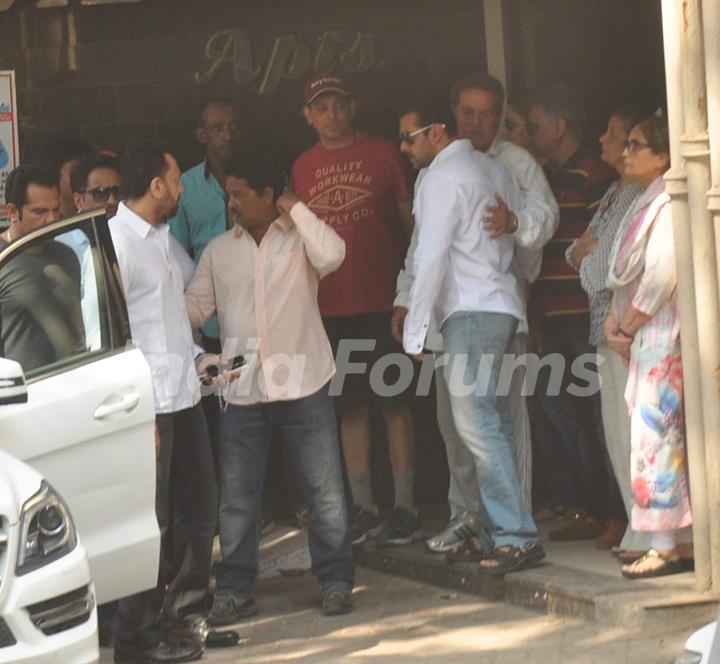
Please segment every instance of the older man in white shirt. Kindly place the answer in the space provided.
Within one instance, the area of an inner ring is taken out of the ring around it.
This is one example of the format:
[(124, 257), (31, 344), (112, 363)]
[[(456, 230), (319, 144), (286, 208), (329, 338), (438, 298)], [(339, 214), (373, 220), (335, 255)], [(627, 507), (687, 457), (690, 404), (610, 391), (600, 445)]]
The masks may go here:
[(212, 625), (227, 625), (258, 612), (254, 597), (259, 565), (260, 510), (270, 444), (275, 435), (281, 439), (289, 455), (297, 485), (309, 509), (308, 537), (313, 570), (320, 584), (323, 615), (335, 615), (350, 612), (354, 572), (341, 471), (340, 449), (334, 407), (328, 387), (335, 370), (331, 347), (323, 327), (317, 299), (319, 281), (339, 267), (345, 257), (345, 243), (335, 231), (312, 213), (295, 194), (284, 192), (285, 177), (271, 155), (251, 151), (229, 164), (225, 186), (235, 227), (213, 240), (204, 251), (196, 275), (187, 292), (186, 300), (193, 327), (200, 326), (217, 312), (224, 354), (242, 353), (248, 361), (242, 377), (226, 392), (228, 407), (220, 421), (220, 540), (223, 557), (217, 569), (217, 589), (209, 621)]
[[(126, 298), (133, 342), (142, 350), (151, 368), (156, 410), (157, 471), (156, 510), (162, 536), (168, 529), (171, 472), (185, 478), (183, 484), (192, 486), (193, 527), (192, 542), (200, 590), (207, 589), (217, 509), (217, 497), (211, 453), (200, 397), (199, 383), (195, 366), (196, 351), (184, 298), (184, 278), (165, 222), (175, 213), (182, 188), (179, 181), (180, 171), (175, 158), (159, 144), (148, 141), (128, 150), (123, 165), (124, 190), (127, 197), (110, 224)], [(178, 662), (196, 660), (201, 654), (200, 647), (167, 640), (159, 619), (169, 572), (162, 560), (157, 588), (120, 600), (115, 645), (115, 662)], [(163, 552), (167, 554), (167, 543), (163, 537)]]
[(404, 321), (403, 344), (407, 352), (418, 357), (423, 351), (433, 311), (441, 325), (445, 347), (442, 362), (453, 420), (460, 437), (475, 461), (476, 481), (487, 516), (492, 551), (486, 551), (480, 569), (490, 573), (507, 573), (540, 561), (545, 554), (537, 542), (537, 530), (522, 495), (515, 458), (512, 423), (506, 397), (496, 395), (502, 362), (519, 322), (525, 318), (524, 305), (511, 265), (514, 253), (513, 239), (507, 235), (494, 236), (483, 224), (489, 208), (498, 195), (514, 209), (520, 209), (520, 193), (513, 179), (493, 160), (475, 150), (469, 140), (452, 141), (436, 118), (420, 106), (400, 118), (401, 150), (406, 153), (415, 168), (427, 168), (416, 190), (414, 208), (418, 234), (413, 264), (414, 279), (408, 301), (408, 313)]

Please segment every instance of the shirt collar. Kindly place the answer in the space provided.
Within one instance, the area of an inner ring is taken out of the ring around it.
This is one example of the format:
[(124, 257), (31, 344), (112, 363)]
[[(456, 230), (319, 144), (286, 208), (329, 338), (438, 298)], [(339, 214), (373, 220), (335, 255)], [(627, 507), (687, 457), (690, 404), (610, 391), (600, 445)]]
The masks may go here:
[(210, 168), (208, 160), (207, 159), (202, 163), (204, 163), (203, 170), (204, 177), (207, 181), (208, 180), (212, 174), (210, 170)]
[(144, 239), (147, 238), (154, 226), (148, 222), (131, 210), (124, 202), (120, 202), (116, 216), (123, 220), (126, 226), (130, 228), (140, 237)]
[(455, 139), (438, 153), (428, 167), (428, 170), (435, 168), (440, 165), (455, 153), (468, 152), (472, 152), (474, 149), (470, 139)]
[[(287, 233), (293, 228), (293, 223), (288, 215), (283, 214), (276, 219), (269, 227), (268, 232), (275, 224), (283, 233)], [(243, 227), (238, 224), (234, 225), (233, 233), (236, 238), (241, 237), (246, 231)]]

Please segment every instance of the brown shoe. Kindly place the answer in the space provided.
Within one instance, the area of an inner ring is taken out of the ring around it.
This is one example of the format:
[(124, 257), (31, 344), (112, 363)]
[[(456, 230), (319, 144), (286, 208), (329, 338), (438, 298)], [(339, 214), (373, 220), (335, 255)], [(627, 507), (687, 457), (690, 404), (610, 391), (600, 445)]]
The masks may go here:
[(565, 528), (550, 532), (549, 537), (550, 541), (562, 541), (589, 540), (598, 538), (604, 531), (606, 527), (605, 523), (594, 519), (580, 513), (576, 513), (569, 525)]
[(611, 520), (607, 522), (607, 526), (604, 532), (597, 538), (596, 543), (597, 548), (603, 550), (609, 550), (616, 546), (618, 546), (622, 540), (627, 527), (627, 522), (620, 520)]

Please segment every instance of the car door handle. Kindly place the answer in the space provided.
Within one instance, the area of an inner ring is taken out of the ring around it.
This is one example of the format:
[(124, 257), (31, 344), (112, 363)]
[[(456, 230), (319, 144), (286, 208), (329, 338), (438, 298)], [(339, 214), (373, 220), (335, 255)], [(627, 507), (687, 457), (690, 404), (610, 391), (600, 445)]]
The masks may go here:
[(119, 399), (112, 397), (104, 403), (97, 407), (94, 413), (94, 419), (103, 419), (111, 415), (124, 411), (129, 411), (136, 407), (140, 401), (140, 397), (139, 393), (133, 391), (122, 395)]

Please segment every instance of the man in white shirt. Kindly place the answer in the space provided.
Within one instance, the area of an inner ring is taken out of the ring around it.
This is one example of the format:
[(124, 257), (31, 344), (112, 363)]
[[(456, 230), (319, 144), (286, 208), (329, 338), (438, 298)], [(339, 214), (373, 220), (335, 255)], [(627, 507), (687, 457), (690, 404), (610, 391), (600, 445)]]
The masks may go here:
[[(506, 92), (499, 80), (486, 74), (470, 74), (456, 81), (451, 93), (451, 106), (460, 138), (471, 139), (474, 148), (497, 160), (515, 178), (522, 196), (521, 206), (512, 211), (504, 201), (498, 201), (491, 208), (485, 223), (492, 235), (508, 234), (515, 240), (515, 254), (513, 268), (524, 303), (528, 287), (538, 276), (542, 259), (542, 248), (554, 234), (559, 222), (559, 209), (542, 169), (530, 153), (499, 136)], [(451, 519), (447, 527), (426, 541), (431, 551), (449, 552), (451, 557), (459, 553), (461, 561), (466, 552), (476, 557), (468, 542), (477, 530), (483, 515), (471, 456), (463, 444), (451, 417), (446, 386), (441, 371), (436, 371), (438, 422), (446, 447), (450, 472), (449, 500)], [(532, 460), (530, 428), (525, 398), (522, 394), (523, 370), (514, 372), (509, 394), (519, 474), (525, 503), (529, 508), (531, 503)], [(407, 310), (407, 299), (413, 279), (412, 258), (417, 239), (413, 236), (403, 270), (399, 273), (393, 318), (395, 335), (401, 334), (402, 322)], [(521, 357), (527, 352), (527, 323), (522, 319), (513, 338), (510, 352)], [(442, 338), (438, 333), (427, 348), (437, 351), (442, 348)]]
[(229, 166), (225, 186), (235, 227), (213, 240), (204, 251), (196, 275), (185, 296), (193, 329), (197, 328), (217, 312), (224, 355), (243, 354), (248, 364), (225, 395), (229, 406), (219, 422), (220, 538), (223, 559), (217, 568), (217, 588), (209, 621), (213, 625), (227, 625), (258, 612), (254, 590), (259, 564), (260, 513), (269, 449), (274, 435), (281, 438), (289, 457), (299, 491), (309, 508), (308, 534), (313, 571), (320, 584), (323, 615), (335, 615), (350, 612), (354, 572), (342, 478), (338, 432), (334, 406), (327, 388), (335, 370), (331, 347), (322, 324), (317, 298), (319, 281), (342, 265), (346, 245), (339, 235), (306, 207), (295, 194), (285, 192), (285, 177), (270, 155), (255, 152), (243, 154)]
[(493, 160), (473, 148), (470, 140), (451, 141), (444, 127), (431, 112), (418, 105), (400, 117), (401, 148), (414, 167), (426, 169), (415, 193), (414, 212), (419, 234), (413, 264), (414, 279), (408, 301), (408, 312), (404, 321), (403, 344), (407, 353), (421, 357), (433, 312), (437, 317), (444, 340), (443, 370), (453, 421), (463, 442), (474, 458), (478, 489), (486, 512), (490, 539), (480, 566), (481, 571), (498, 574), (519, 570), (544, 558), (544, 552), (537, 541), (538, 532), (523, 498), (516, 465), (512, 423), (506, 397), (497, 395), (498, 380), (503, 360), (519, 322), (525, 317), (523, 300), (511, 267), (514, 254), (514, 241), (508, 234), (495, 235), (484, 226), (488, 210), (500, 197), (512, 209), (520, 209), (520, 193), (513, 179)]
[[(171, 246), (167, 220), (175, 214), (182, 187), (179, 181), (180, 171), (175, 159), (166, 149), (154, 142), (146, 142), (129, 149), (123, 163), (123, 187), (126, 198), (109, 224), (125, 291), (133, 342), (144, 352), (152, 373), (156, 414), (157, 473), (156, 510), (163, 541), (162, 551), (166, 555), (171, 472), (189, 480), (193, 488), (193, 506), (196, 512), (192, 544), (196, 565), (205, 575), (199, 582), (207, 587), (217, 509), (214, 472), (206, 425), (200, 405), (200, 389), (194, 360), (196, 352), (185, 304), (183, 274)], [(167, 641), (159, 622), (168, 573), (162, 556), (157, 588), (120, 600), (115, 646), (115, 662), (179, 662), (197, 659), (202, 651), (198, 647)], [(204, 362), (219, 362), (215, 356)]]

